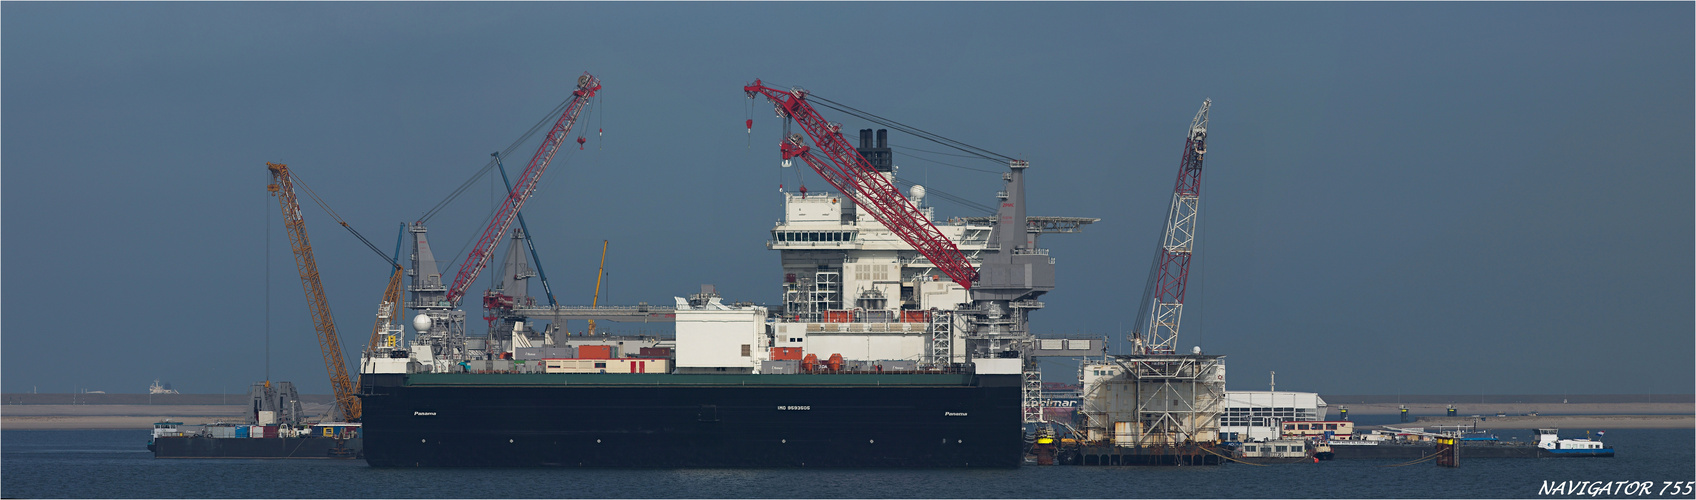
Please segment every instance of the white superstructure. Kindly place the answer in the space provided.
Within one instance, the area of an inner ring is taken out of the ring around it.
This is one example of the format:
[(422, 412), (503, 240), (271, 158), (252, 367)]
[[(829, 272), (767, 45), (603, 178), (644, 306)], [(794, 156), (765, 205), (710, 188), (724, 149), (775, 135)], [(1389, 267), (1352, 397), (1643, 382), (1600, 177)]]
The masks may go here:
[(1277, 439), (1280, 435), (1280, 424), (1287, 421), (1316, 421), (1325, 420), (1327, 415), (1327, 404), (1317, 393), (1280, 391), (1227, 391), (1219, 428), (1228, 440), (1232, 437), (1242, 441)]

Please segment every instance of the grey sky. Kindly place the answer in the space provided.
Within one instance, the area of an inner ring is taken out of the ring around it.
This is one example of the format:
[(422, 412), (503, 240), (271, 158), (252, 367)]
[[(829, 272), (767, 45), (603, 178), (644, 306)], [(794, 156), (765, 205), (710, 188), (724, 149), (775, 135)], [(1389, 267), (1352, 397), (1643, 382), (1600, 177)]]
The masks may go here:
[[(7, 3), (0, 5), (0, 88), (3, 92), (3, 307), (3, 390), (138, 392), (159, 377), (190, 393), (232, 390), (264, 376), (266, 233), (270, 233), (271, 375), (319, 394), (329, 389), (263, 163), (286, 162), (342, 215), (382, 247), (393, 245), (397, 223), (417, 218), (565, 97), (574, 77), (587, 69), (604, 79), (603, 99), (578, 127), (590, 142), (557, 158), (525, 211), (561, 300), (588, 303), (601, 239), (611, 240), (605, 303), (664, 302), (713, 282), (729, 300), (778, 301), (778, 256), (762, 244), (779, 214), (778, 122), (763, 101), (750, 104), (739, 88), (755, 78), (790, 85), (986, 149), (1029, 159), (1031, 214), (1100, 217), (1084, 234), (1045, 237), (1059, 264), (1059, 286), (1032, 320), (1039, 334), (1107, 335), (1123, 343), (1175, 177), (1185, 127), (1203, 98), (1213, 98), (1202, 229), (1181, 344), (1228, 355), (1232, 389), (1264, 388), (1271, 369), (1287, 389), (1340, 393), (1691, 393), (1696, 367), (1693, 218), (1693, 5), (1686, 3)], [(305, 215), (349, 357), (361, 347), (387, 274), (384, 263), (311, 205)], [(430, 223), (437, 255), (452, 259), (481, 230), (495, 192), (486, 178)], [(897, 151), (901, 174), (942, 191), (989, 204), (999, 177), (929, 162)], [(1066, 380), (1074, 366), (1045, 362), (1049, 380)], [(932, 155), (927, 158), (994, 171), (995, 164)], [(935, 150), (934, 145), (893, 133), (892, 144)], [(943, 217), (979, 214), (940, 202)], [(534, 143), (508, 163), (516, 176)], [(870, 125), (826, 111), (853, 130)]]

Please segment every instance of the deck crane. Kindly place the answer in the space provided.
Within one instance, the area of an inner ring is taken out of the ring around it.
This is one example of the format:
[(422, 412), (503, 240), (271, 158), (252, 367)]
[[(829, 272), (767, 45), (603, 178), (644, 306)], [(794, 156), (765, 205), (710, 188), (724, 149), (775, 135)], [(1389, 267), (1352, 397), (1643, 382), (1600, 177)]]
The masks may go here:
[(359, 400), (355, 397), (353, 384), (348, 375), (342, 353), (342, 349), (321, 281), (295, 192), (293, 182), (286, 164), (266, 163), (274, 181), (266, 189), (278, 199), (304, 289), (334, 393), (336, 403), (345, 421), (357, 421), (361, 413)]
[(766, 86), (758, 79), (743, 89), (750, 99), (757, 94), (762, 95), (775, 104), (779, 118), (794, 120), (822, 153), (822, 159), (803, 143), (801, 134), (791, 134), (779, 145), (783, 160), (799, 157), (829, 183), (910, 245), (962, 288), (970, 290), (978, 278), (978, 271), (951, 240), (945, 236), (884, 176), (880, 174), (840, 133), (840, 125), (824, 120), (807, 101), (807, 91), (800, 89), (782, 90)]
[(1174, 354), (1176, 336), (1179, 331), (1190, 263), (1194, 246), (1203, 159), (1206, 149), (1207, 123), (1211, 100), (1204, 101), (1189, 127), (1159, 252), (1151, 274), (1153, 298), (1144, 297), (1143, 304), (1152, 304), (1153, 312), (1146, 333), (1132, 338), (1134, 352), (1140, 354)]
[[(608, 240), (603, 240), (603, 249), (601, 254), (596, 283), (592, 300), (591, 308), (598, 308), (598, 297), (601, 289), (602, 279), (604, 276), (604, 264), (608, 244)], [(596, 324), (595, 320), (591, 319), (587, 323), (587, 329), (586, 334), (593, 335), (595, 331)]]
[(577, 88), (565, 110), (549, 132), (480, 237), (460, 266), (452, 283), (446, 290), (446, 299), (450, 304), (458, 305), (469, 287), (490, 261), (494, 248), (501, 238), (510, 228), (523, 203), (533, 194), (542, 175), (552, 158), (566, 140), (582, 109), (601, 88), (600, 80), (588, 73), (584, 73), (577, 80)]
[[(504, 331), (509, 326), (516, 326), (515, 322), (526, 320), (523, 316), (514, 313), (514, 308), (530, 305), (520, 303), (519, 297), (528, 295), (527, 291), (516, 292), (512, 289), (504, 287), (498, 290), (493, 289), (485, 291), (483, 301), (485, 312), (484, 320), (488, 321), (489, 332)], [(515, 259), (523, 259), (518, 246), (520, 240), (529, 251), (532, 267), (518, 272), (502, 278), (513, 282), (533, 275), (523, 273), (531, 271), (540, 279), (550, 307), (554, 307), (558, 305), (544, 270), (530, 231), (522, 211), (518, 211), (515, 216), (520, 228), (513, 231), (513, 242), (509, 244), (508, 266), (513, 265)], [(506, 172), (499, 152), (491, 153), (495, 161), (505, 187), (510, 193), (512, 186), (511, 181)], [(510, 282), (504, 284), (510, 286)]]
[(367, 357), (376, 348), (394, 349), (399, 347), (398, 322), (401, 311), (401, 286), (404, 269), (398, 262), (401, 239), (404, 235), (405, 227), (402, 223), (401, 235), (397, 237), (395, 256), (389, 260), (393, 270), (382, 299), (370, 339), (366, 345)]

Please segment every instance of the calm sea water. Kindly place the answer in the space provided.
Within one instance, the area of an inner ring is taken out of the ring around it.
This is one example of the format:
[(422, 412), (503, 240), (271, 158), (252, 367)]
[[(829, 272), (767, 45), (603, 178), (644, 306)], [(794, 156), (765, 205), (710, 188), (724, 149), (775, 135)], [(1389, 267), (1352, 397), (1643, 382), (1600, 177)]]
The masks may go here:
[[(1014, 470), (759, 469), (588, 469), (372, 469), (360, 461), (290, 460), (154, 459), (145, 447), (149, 431), (0, 431), (0, 496), (12, 498), (156, 497), (161, 498), (633, 498), (1284, 498), (1537, 498), (1544, 481), (1654, 481), (1648, 495), (1599, 495), (1608, 498), (1693, 498), (1661, 491), (1663, 481), (1696, 481), (1696, 430), (1625, 430), (1607, 432), (1606, 441), (1618, 450), (1617, 457), (1602, 459), (1463, 459), (1461, 469), (1442, 468), (1428, 463), (1402, 467), (1382, 467), (1398, 460), (1349, 460), (1259, 467), (1236, 464), (1202, 467), (1026, 467)], [(1503, 438), (1527, 431), (1497, 431)]]

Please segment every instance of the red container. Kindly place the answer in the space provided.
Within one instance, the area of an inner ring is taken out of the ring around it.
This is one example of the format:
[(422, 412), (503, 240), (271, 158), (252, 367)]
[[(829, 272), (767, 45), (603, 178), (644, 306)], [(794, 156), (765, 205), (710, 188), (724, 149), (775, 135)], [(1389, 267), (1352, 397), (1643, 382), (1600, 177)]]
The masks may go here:
[(276, 425), (268, 425), (263, 427), (263, 438), (278, 438), (278, 431), (279, 427)]
[(771, 360), (801, 360), (803, 357), (803, 349), (798, 347), (775, 347), (771, 349)]
[(838, 311), (823, 311), (823, 322), (832, 323), (845, 323), (851, 321), (850, 311), (842, 310)]
[(649, 358), (669, 358), (671, 355), (671, 349), (662, 347), (644, 347), (639, 349), (639, 353), (640, 357)]
[(912, 323), (921, 323), (928, 322), (927, 311), (902, 311), (901, 316), (901, 322)]
[(612, 346), (598, 345), (584, 345), (578, 347), (578, 359), (612, 359)]

